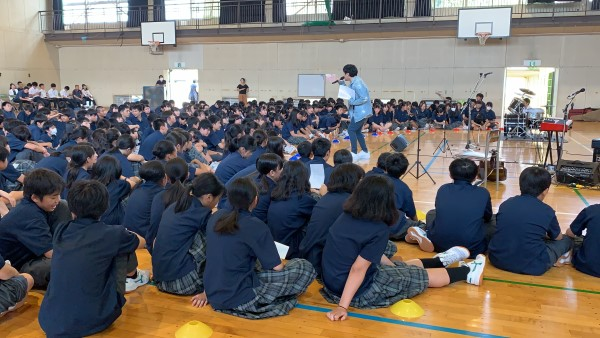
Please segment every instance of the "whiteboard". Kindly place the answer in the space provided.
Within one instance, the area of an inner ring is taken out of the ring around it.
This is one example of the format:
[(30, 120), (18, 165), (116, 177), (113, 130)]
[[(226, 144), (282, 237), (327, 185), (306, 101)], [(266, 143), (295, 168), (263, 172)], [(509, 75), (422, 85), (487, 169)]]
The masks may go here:
[(141, 44), (145, 46), (149, 45), (149, 41), (157, 41), (164, 45), (176, 45), (176, 21), (164, 21), (160, 22), (141, 22)]
[(325, 74), (298, 74), (298, 97), (325, 97)]

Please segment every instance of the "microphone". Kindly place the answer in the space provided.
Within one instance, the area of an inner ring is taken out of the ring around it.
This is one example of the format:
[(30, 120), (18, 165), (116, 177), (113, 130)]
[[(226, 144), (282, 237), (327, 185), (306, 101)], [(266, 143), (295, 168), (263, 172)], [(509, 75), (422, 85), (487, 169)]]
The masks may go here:
[(568, 96), (570, 97), (567, 98), (572, 98), (579, 94), (580, 93), (585, 92), (585, 88), (581, 88), (581, 89), (575, 92)]
[(493, 72), (487, 72), (489, 73), (485, 73), (484, 76), (485, 77), (489, 75), (493, 74)]
[(340, 78), (340, 79), (333, 82), (332, 83), (332, 84), (336, 84), (339, 83), (339, 82), (344, 80), (344, 76), (343, 76), (341, 77)]

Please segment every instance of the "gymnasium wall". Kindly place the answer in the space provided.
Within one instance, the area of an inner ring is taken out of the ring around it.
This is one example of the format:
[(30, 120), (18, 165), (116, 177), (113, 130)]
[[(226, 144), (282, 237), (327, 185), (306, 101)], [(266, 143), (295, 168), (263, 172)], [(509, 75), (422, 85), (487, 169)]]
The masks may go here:
[(54, 47), (44, 43), (44, 36), (39, 30), (38, 11), (47, 10), (46, 0), (28, 0), (24, 1), (0, 0), (0, 94), (4, 95), (8, 94), (9, 86), (11, 82), (15, 83), (20, 80), (25, 83), (35, 81), (45, 83), (48, 89), (51, 82), (59, 83), (59, 69), (58, 50)]
[[(454, 38), (440, 38), (389, 40), (276, 43), (182, 45), (166, 50), (164, 55), (149, 55), (147, 47), (133, 46), (84, 46), (60, 48), (60, 78), (67, 84), (85, 81), (102, 104), (111, 103), (113, 94), (139, 94), (143, 84), (154, 84), (158, 75), (178, 61), (186, 62), (186, 68), (198, 68), (200, 97), (209, 101), (238, 95), (234, 89), (240, 77), (245, 77), (251, 89), (250, 96), (263, 100), (273, 97), (296, 97), (298, 74), (333, 73), (340, 75), (342, 66), (347, 63), (355, 63), (359, 68), (359, 75), (366, 80), (373, 97), (415, 99), (436, 97), (435, 92), (442, 91), (446, 97), (466, 98), (477, 80), (480, 72), (493, 72), (480, 89), (486, 96), (500, 106), (503, 95), (505, 67), (522, 67), (524, 59), (541, 59), (543, 67), (559, 67), (558, 90), (558, 106), (565, 105), (564, 98), (573, 91), (585, 87), (588, 91), (579, 97), (577, 106), (600, 106), (600, 65), (597, 61), (600, 50), (600, 35), (563, 35), (559, 36), (524, 36), (491, 41), (483, 48), (474, 41), (465, 41)], [(337, 95), (337, 86), (327, 85), (326, 96)]]

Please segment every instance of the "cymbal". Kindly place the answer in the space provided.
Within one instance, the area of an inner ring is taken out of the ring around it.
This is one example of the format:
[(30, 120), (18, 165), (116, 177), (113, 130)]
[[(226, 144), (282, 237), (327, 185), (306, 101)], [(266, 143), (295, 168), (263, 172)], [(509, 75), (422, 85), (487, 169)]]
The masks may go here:
[(537, 95), (534, 92), (528, 89), (524, 88), (519, 88), (519, 90), (525, 94), (530, 95)]

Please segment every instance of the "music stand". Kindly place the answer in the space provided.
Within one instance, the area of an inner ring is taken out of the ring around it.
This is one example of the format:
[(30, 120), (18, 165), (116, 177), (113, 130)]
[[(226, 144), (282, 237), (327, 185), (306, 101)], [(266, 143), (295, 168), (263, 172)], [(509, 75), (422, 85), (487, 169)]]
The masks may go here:
[(440, 151), (445, 154), (448, 151), (452, 157), (453, 155), (453, 154), (447, 138), (446, 137), (446, 124), (444, 124), (443, 129), (443, 138), (434, 150), (433, 153), (434, 155), (438, 150), (442, 150)]
[[(403, 176), (404, 178), (409, 172), (412, 176), (418, 180), (421, 176), (427, 175), (433, 183), (434, 184), (436, 184), (435, 180), (430, 175), (427, 170), (422, 164), (420, 160), (420, 142), (421, 134), (419, 128), (417, 131), (417, 160), (413, 164), (407, 171)], [(416, 175), (411, 172), (413, 168), (415, 168), (416, 166)], [(419, 168), (423, 169), (423, 173), (419, 173)]]

